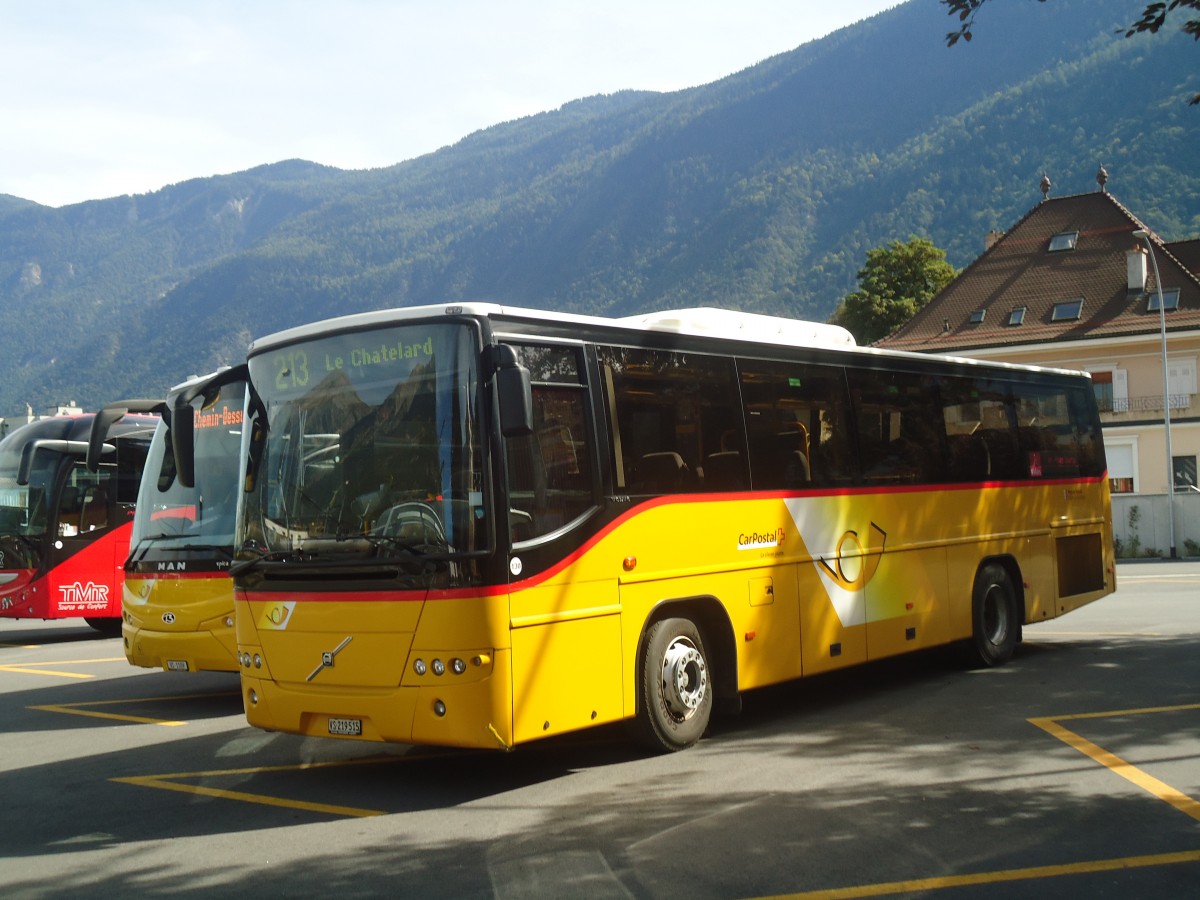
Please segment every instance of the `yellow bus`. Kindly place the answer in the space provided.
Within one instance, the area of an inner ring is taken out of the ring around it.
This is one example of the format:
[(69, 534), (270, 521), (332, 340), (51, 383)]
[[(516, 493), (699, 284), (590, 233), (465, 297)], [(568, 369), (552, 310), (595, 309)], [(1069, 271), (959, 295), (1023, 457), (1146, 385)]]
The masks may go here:
[(983, 666), (1003, 664), (1012, 656), (1023, 625), (1052, 619), (1115, 590), (1113, 548), (1104, 452), (1091, 380), (1084, 374), (859, 348), (838, 327), (718, 310), (683, 310), (617, 320), (472, 304), (371, 312), (300, 327), (258, 340), (250, 347), (242, 509), (235, 565), (237, 643), (248, 722), (268, 730), (369, 740), (504, 749), (536, 739), (623, 720), (657, 750), (686, 749), (703, 735), (714, 711), (737, 710), (743, 691), (933, 646), (959, 643)]
[[(233, 558), (242, 420), (245, 392), (244, 367), (219, 373), (225, 383), (204, 394), (192, 390), (207, 379), (193, 379), (170, 390), (165, 401), (126, 401), (108, 406), (97, 419), (119, 417), (127, 410), (159, 411), (164, 414), (155, 431), (140, 487), (125, 571), (121, 627), (126, 657), (131, 665), (174, 672), (239, 671), (234, 626), (233, 582), (229, 571)], [(175, 438), (168, 412), (178, 405), (191, 411), (193, 449), (187, 457), (188, 470), (176, 465)]]

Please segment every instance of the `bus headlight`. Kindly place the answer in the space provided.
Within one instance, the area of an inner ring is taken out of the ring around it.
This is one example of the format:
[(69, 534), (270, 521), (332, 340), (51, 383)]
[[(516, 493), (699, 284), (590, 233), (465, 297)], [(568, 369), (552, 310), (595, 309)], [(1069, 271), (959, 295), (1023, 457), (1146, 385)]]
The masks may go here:
[(422, 676), (426, 674), (427, 668), (425, 661), (419, 658), (414, 661), (414, 671), (418, 676)]

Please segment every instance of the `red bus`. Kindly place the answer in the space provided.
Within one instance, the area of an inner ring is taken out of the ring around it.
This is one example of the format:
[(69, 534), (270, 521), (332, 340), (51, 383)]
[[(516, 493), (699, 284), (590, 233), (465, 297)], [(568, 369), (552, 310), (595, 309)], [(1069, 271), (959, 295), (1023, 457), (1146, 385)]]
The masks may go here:
[(107, 633), (120, 633), (123, 575), (139, 484), (157, 417), (128, 415), (99, 436), (103, 439), (93, 451), (94, 471), (87, 466), (94, 415), (46, 418), (18, 427), (0, 441), (0, 617), (44, 619), (82, 617), (90, 626)]

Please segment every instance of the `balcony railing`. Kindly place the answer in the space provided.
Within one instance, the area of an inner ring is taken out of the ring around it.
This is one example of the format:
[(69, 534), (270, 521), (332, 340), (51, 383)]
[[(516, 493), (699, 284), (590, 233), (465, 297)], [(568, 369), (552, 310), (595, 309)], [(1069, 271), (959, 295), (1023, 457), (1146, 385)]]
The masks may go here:
[[(1164, 405), (1164, 398), (1162, 394), (1156, 395), (1122, 398), (1097, 398), (1100, 412), (1117, 415), (1131, 413), (1162, 412)], [(1172, 411), (1181, 410), (1188, 410), (1192, 405), (1196, 395), (1186, 394), (1172, 394), (1168, 396), (1169, 407)]]

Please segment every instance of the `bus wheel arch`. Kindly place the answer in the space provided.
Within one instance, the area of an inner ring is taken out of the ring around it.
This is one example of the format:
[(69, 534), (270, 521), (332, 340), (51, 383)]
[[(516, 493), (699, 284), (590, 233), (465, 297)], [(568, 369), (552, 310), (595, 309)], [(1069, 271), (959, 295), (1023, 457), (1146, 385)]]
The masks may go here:
[(122, 617), (85, 617), (84, 622), (93, 629), (102, 634), (108, 636), (117, 636), (121, 635)]
[(636, 736), (650, 748), (660, 752), (682, 750), (696, 743), (707, 729), (716, 700), (726, 703), (737, 697), (736, 655), (731, 626), (720, 604), (713, 597), (698, 597), (663, 602), (647, 620), (640, 637), (634, 677), (637, 685), (637, 709), (633, 724)]
[(1010, 660), (1022, 636), (1022, 624), (1024, 617), (1024, 595), (1020, 570), (1015, 560), (1007, 556), (985, 558), (977, 568), (971, 592), (971, 613), (972, 633), (966, 645), (968, 663), (976, 666), (991, 667), (1002, 665)]

